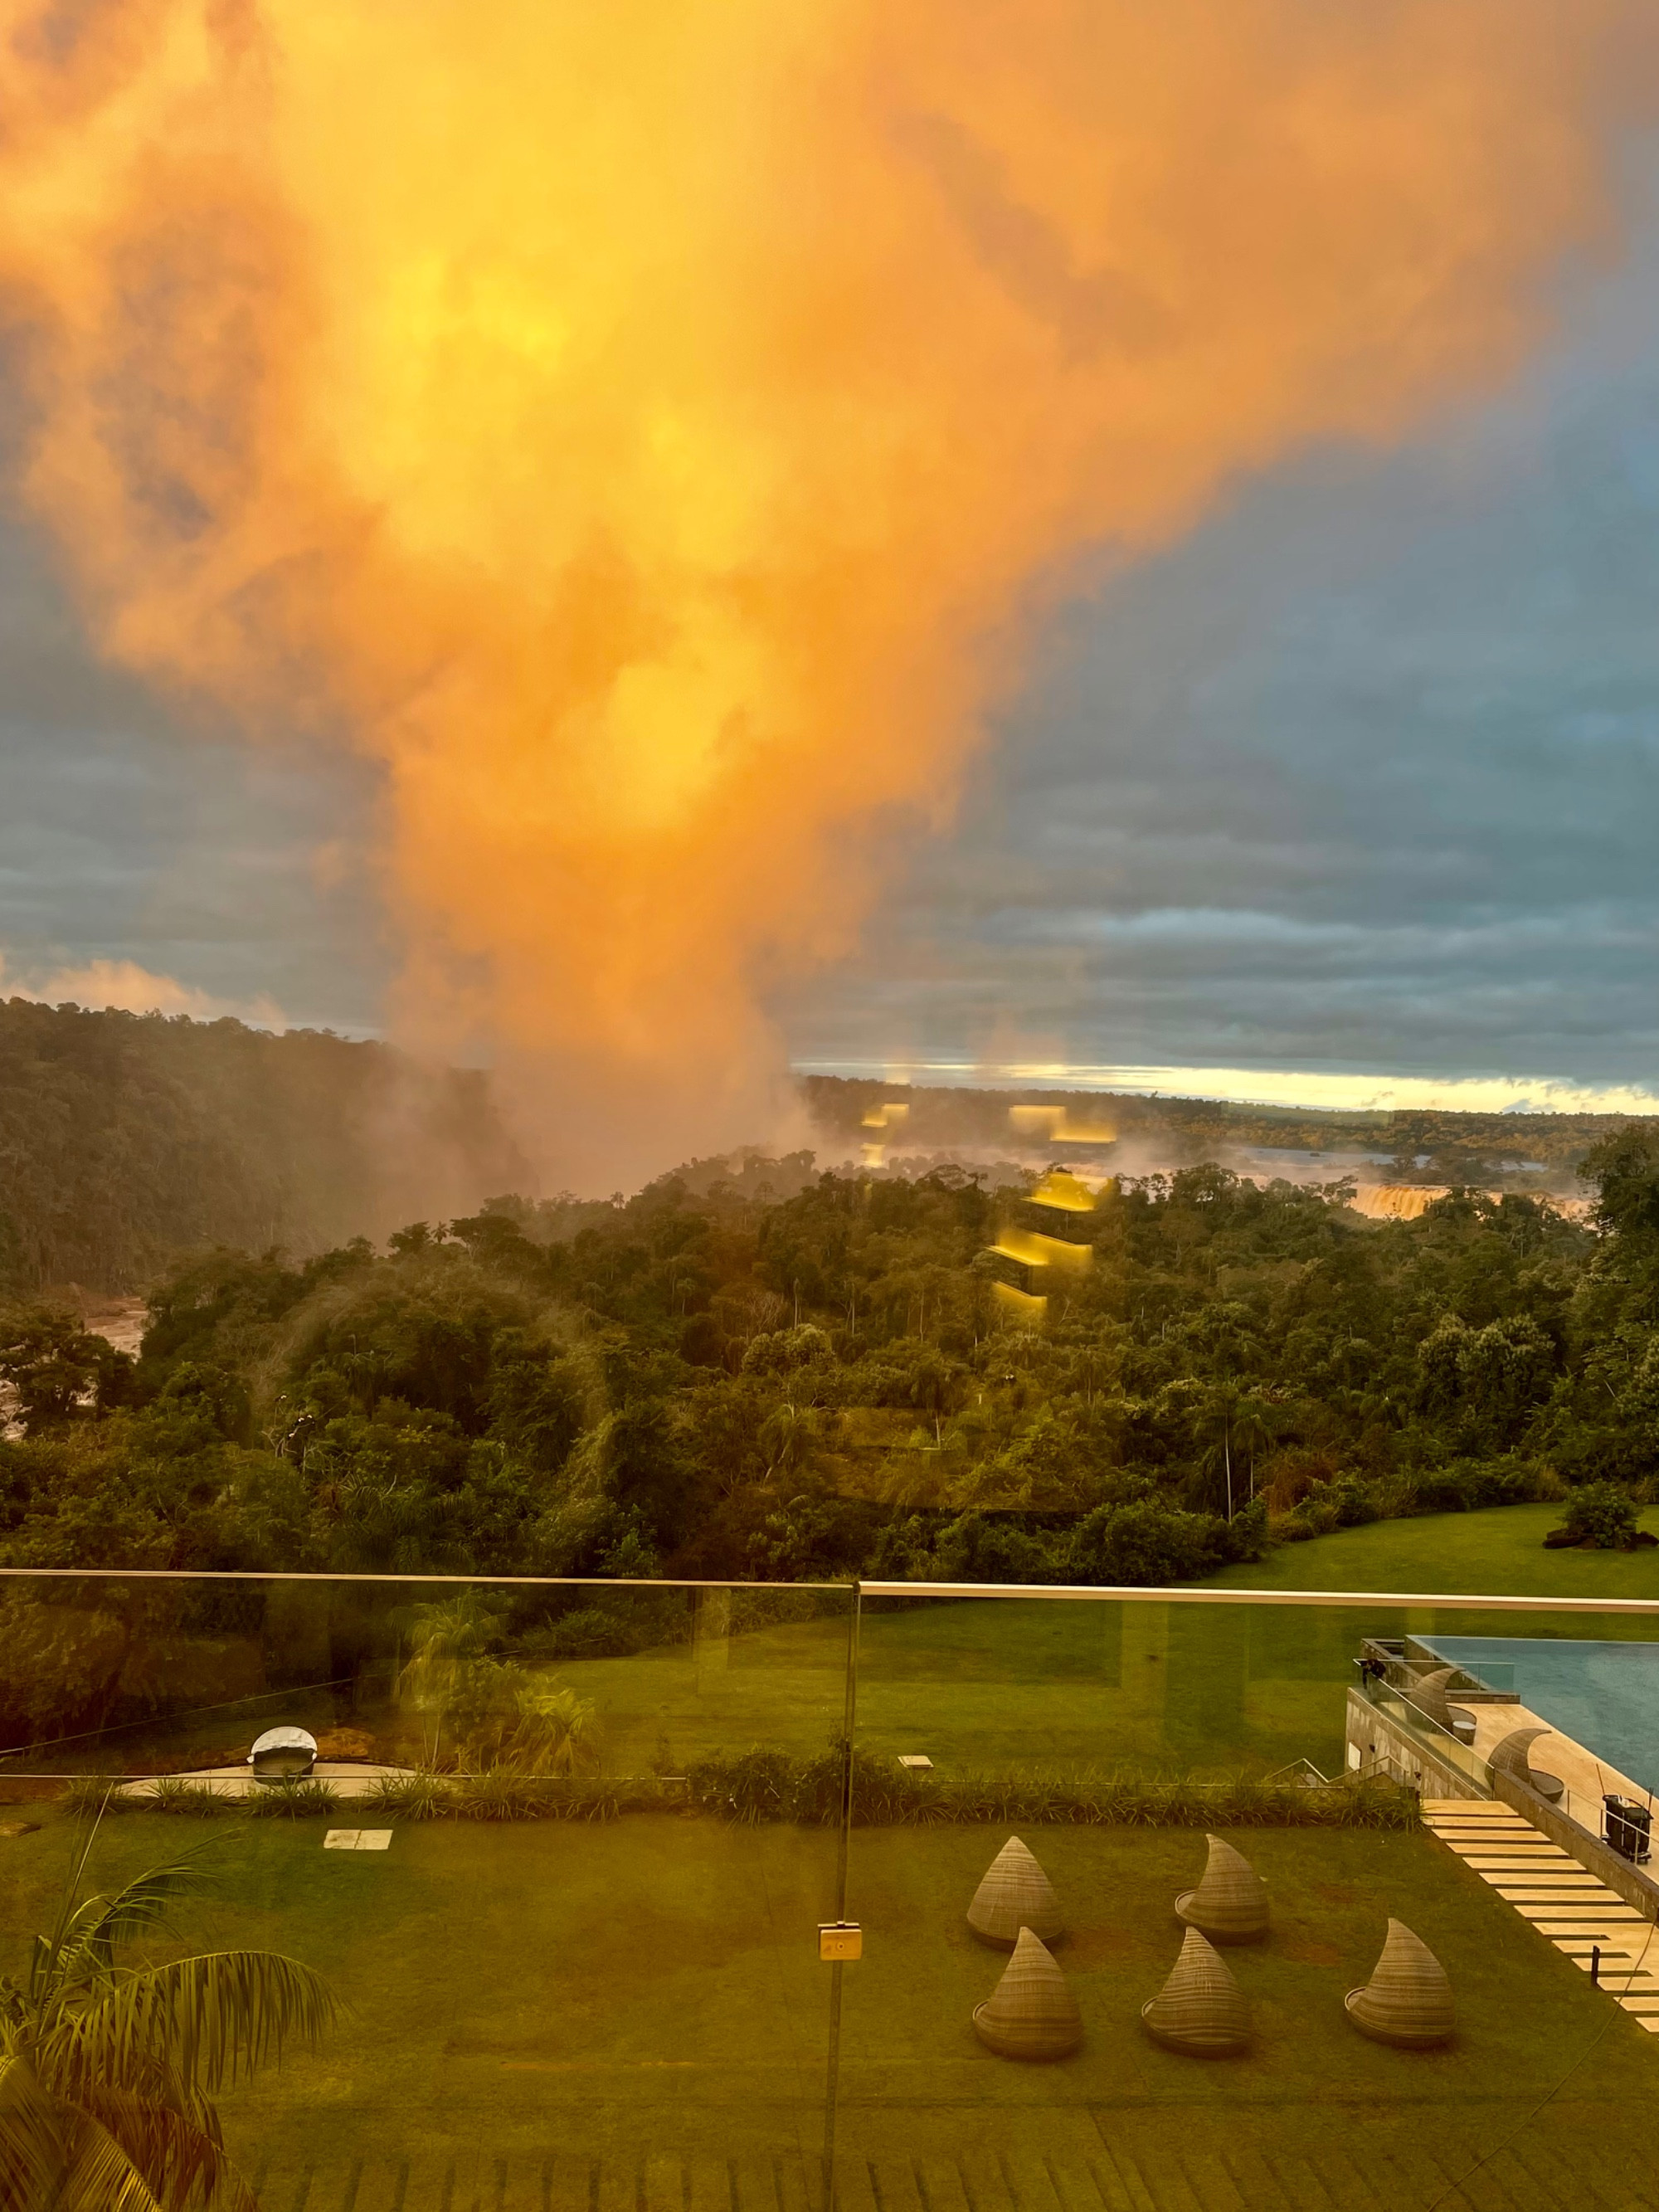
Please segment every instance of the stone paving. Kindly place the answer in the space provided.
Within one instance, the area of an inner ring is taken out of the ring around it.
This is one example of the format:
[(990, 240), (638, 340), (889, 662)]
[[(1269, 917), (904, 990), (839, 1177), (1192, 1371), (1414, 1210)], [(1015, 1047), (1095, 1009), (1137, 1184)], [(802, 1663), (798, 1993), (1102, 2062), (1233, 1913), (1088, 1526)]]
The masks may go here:
[(1600, 1987), (1647, 2031), (1659, 2033), (1659, 1928), (1508, 1806), (1487, 1801), (1432, 1801), (1425, 1808), (1425, 1823), (1455, 1854), (1562, 1952), (1586, 1972), (1595, 1971)]
[[(1659, 2203), (1650, 2130), (1610, 2114), (1593, 2150), (1577, 2132), (1570, 2156), (1553, 2149), (1548, 2127), (1530, 2127), (1508, 2142), (1509, 2116), (1493, 2117), (1500, 2144), (1484, 2162), (1403, 2146), (1397, 2133), (1373, 2140), (1364, 2113), (1333, 2114), (1329, 2138), (1314, 2155), (1293, 2155), (1245, 2142), (1222, 2151), (1195, 2149), (1178, 2112), (1108, 2109), (1068, 2117), (1055, 2130), (1052, 2153), (868, 2160), (850, 2153), (837, 2160), (836, 2212), (1650, 2212)], [(259, 2212), (823, 2212), (818, 2160), (794, 2154), (767, 2160), (579, 2160), (556, 2154), (501, 2157), (482, 2152), (410, 2160), (381, 2156), (327, 2169), (287, 2162), (254, 2172)]]

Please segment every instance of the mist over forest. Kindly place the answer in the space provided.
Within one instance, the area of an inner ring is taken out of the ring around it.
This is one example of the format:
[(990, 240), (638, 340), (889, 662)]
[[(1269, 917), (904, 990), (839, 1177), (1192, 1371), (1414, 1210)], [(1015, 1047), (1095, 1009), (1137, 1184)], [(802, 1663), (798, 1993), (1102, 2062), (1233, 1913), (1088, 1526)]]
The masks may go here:
[[(1619, 1536), (1659, 1468), (1659, 1134), (1650, 1126), (1526, 1121), (1523, 1158), (1508, 1126), (1453, 1115), (1394, 1117), (1407, 1127), (1165, 1102), (1092, 1100), (1139, 1141), (1150, 1128), (1189, 1163), (1103, 1177), (1064, 1267), (1011, 1261), (1049, 1221), (1041, 1138), (1015, 1127), (994, 1171), (954, 1158), (818, 1164), (810, 1152), (696, 1162), (624, 1199), (514, 1193), (515, 1158), (480, 1077), (421, 1075), (382, 1047), (13, 1003), (0, 1012), (8, 1287), (0, 1358), (11, 1414), (0, 1449), (0, 1561), (7, 1565), (798, 1579), (846, 1577), (1117, 1583), (1193, 1578), (1282, 1542), (1383, 1516), (1550, 1498)], [(1351, 1150), (1392, 1175), (1479, 1168), (1407, 1218), (1367, 1218), (1349, 1173), (1248, 1177), (1203, 1151), (1259, 1142), (1266, 1132), (1338, 1166)], [(1009, 1132), (1008, 1099), (912, 1097), (905, 1144), (959, 1125), (965, 1155)], [(810, 1091), (832, 1158), (871, 1130), (869, 1095), (819, 1083)], [(143, 1291), (142, 1342), (125, 1350), (87, 1322), (89, 1286)], [(572, 1593), (562, 1649), (617, 1650), (630, 1632), (600, 1598)], [(1547, 1180), (1577, 1159), (1594, 1204), (1571, 1213), (1540, 1189), (1487, 1188), (1487, 1176)], [(414, 1195), (426, 1161), (428, 1194), (468, 1191), (463, 1211), (427, 1204), (386, 1232), (385, 1208)]]
[(482, 1073), (422, 1066), (390, 1047), (307, 1030), (273, 1035), (228, 1018), (213, 1021), (48, 1006), (16, 997), (0, 1003), (0, 1287), (14, 1292), (67, 1285), (107, 1293), (142, 1291), (179, 1253), (217, 1246), (312, 1253), (357, 1233), (381, 1236), (422, 1208), (464, 1207), (485, 1191), (514, 1186), (529, 1170), (496, 1113)]
[[(0, 1289), (13, 1294), (74, 1285), (91, 1293), (139, 1293), (179, 1255), (219, 1247), (309, 1257), (358, 1235), (380, 1241), (410, 1219), (470, 1212), (502, 1192), (532, 1194), (532, 1170), (480, 1071), (433, 1067), (385, 1045), (310, 1030), (273, 1034), (237, 1022), (84, 1010), (15, 998), (0, 1003)], [(1361, 1181), (1481, 1187), (1563, 1198), (1581, 1189), (1575, 1170), (1591, 1145), (1621, 1124), (1618, 1116), (1416, 1113), (1340, 1114), (1084, 1093), (935, 1088), (808, 1076), (799, 1085), (819, 1145), (769, 1163), (758, 1147), (677, 1170), (695, 1194), (722, 1182), (744, 1196), (790, 1197), (820, 1168), (855, 1165), (883, 1180), (957, 1162), (996, 1185), (1012, 1185), (1058, 1159), (1093, 1175), (1146, 1175), (1216, 1161), (1267, 1182), (1278, 1174), (1314, 1182), (1360, 1171)]]

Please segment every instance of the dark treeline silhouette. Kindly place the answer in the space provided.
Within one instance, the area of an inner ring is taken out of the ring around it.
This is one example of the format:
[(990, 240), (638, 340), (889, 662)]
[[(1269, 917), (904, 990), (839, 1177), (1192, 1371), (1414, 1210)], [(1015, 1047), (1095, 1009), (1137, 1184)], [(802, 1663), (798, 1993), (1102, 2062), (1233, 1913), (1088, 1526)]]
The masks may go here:
[(389, 1048), (308, 1030), (270, 1035), (230, 1019), (206, 1022), (11, 1000), (0, 1003), (0, 1286), (13, 1294), (56, 1284), (112, 1292), (142, 1287), (180, 1252), (213, 1244), (308, 1254), (359, 1233), (380, 1233), (444, 1192), (448, 1204), (467, 1204), (522, 1180), (526, 1169), (496, 1121), (482, 1075), (422, 1068)]

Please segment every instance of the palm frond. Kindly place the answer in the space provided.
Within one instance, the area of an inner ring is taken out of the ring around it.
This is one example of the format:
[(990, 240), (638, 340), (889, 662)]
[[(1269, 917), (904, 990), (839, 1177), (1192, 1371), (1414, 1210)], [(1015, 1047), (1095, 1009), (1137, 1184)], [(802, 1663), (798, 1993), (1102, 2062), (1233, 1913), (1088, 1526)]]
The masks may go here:
[(93, 2118), (78, 2113), (69, 2114), (68, 2156), (55, 2194), (37, 2201), (55, 2212), (176, 2212), (176, 2208), (159, 2198), (114, 2138)]
[(210, 1885), (210, 1875), (188, 1854), (178, 1861), (150, 1869), (113, 1894), (93, 1894), (61, 1911), (51, 1937), (35, 1937), (29, 1989), (30, 2000), (38, 2007), (46, 2007), (72, 1989), (112, 1971), (116, 1945), (166, 1925), (168, 1908), (175, 1899), (200, 1893)]
[(290, 2041), (313, 2049), (337, 2014), (337, 2002), (327, 1985), (313, 1969), (275, 1953), (237, 1951), (201, 1954), (161, 1966), (120, 1974), (82, 2007), (64, 2012), (40, 2045), (41, 2070), (71, 2095), (86, 2081), (142, 2090), (149, 2069), (161, 2065), (189, 2093), (213, 2094), (224, 2081), (237, 2080), (280, 2059)]
[(116, 2142), (155, 2198), (173, 2212), (194, 2205), (212, 2206), (216, 2212), (258, 2212), (253, 2194), (224, 2149), (216, 2114), (198, 2100), (189, 2100), (189, 2111), (107, 2086), (84, 2086), (77, 2100), (78, 2106)]
[[(0, 2057), (0, 2212), (182, 2212), (188, 2197), (161, 2201), (116, 2137), (95, 2118), (53, 2096), (23, 2054), (14, 2051)], [(246, 2212), (246, 2203), (238, 2198), (235, 2212)]]
[(0, 2057), (0, 2206), (6, 2212), (35, 2212), (35, 2208), (54, 2204), (70, 2159), (63, 2113), (42, 2086), (32, 2065), (22, 2054), (13, 2050)]

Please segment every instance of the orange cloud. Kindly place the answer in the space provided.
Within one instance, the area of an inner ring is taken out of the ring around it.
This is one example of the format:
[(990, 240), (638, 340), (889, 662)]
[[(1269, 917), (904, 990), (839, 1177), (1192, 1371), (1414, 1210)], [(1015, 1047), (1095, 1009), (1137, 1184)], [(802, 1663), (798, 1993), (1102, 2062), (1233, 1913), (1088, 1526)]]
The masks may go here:
[(1603, 154), (1650, 9), (1628, 0), (1376, 0), (1362, 9), (1245, 0), (681, 0), (577, 8), (544, 0), (133, 0), (77, 19), (0, 0), (0, 276), (28, 331), (35, 411), (25, 489), (68, 544), (96, 631), (112, 655), (261, 721), (303, 716), (374, 757), (389, 781), (387, 885), (409, 948), (398, 1021), (426, 1044), (481, 1034), (586, 1112), (601, 1155), (729, 1139), (775, 1054), (760, 1006), (776, 980), (848, 951), (872, 891), (878, 830), (943, 822), (987, 704), (1015, 679), (1029, 617), (1079, 550), (1152, 547), (1188, 525), (1226, 480), (1312, 439), (1389, 439), (1427, 405), (1503, 374), (1538, 330), (1540, 285), (1561, 251), (1607, 233)]

